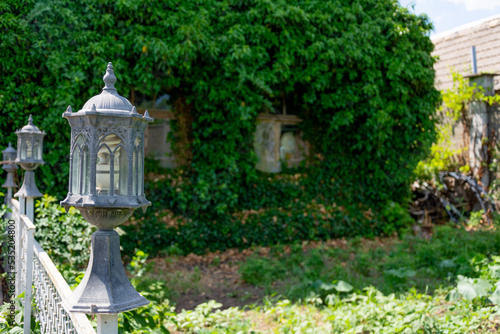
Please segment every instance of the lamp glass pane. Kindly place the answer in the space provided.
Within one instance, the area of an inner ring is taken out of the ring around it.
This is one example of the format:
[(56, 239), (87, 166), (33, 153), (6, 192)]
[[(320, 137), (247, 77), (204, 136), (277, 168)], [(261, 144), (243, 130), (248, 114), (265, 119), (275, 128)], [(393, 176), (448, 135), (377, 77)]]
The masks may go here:
[(85, 147), (83, 151), (83, 155), (82, 166), (83, 164), (82, 173), (82, 195), (88, 195), (90, 192), (90, 155), (88, 147)]
[(98, 152), (98, 156), (96, 168), (96, 189), (98, 195), (108, 195), (109, 193), (110, 180), (111, 160), (110, 162), (111, 156), (111, 152), (107, 144), (100, 147)]
[(143, 189), (144, 169), (144, 163), (143, 150), (143, 146), (142, 144), (139, 148), (139, 156), (138, 154), (139, 163), (138, 180), (138, 195), (143, 195)]
[[(118, 189), (120, 178), (120, 157), (124, 151), (121, 141), (116, 135), (111, 134), (106, 136), (102, 136), (100, 142), (98, 154), (98, 159), (96, 167), (96, 189), (98, 195), (114, 195)], [(125, 158), (126, 160), (126, 153)]]
[(137, 195), (137, 191), (138, 179), (137, 181), (138, 175), (138, 158), (137, 149), (134, 149), (133, 156), (133, 163), (132, 168), (133, 166), (132, 175), (132, 195), (136, 196)]
[(20, 154), (21, 152), (21, 158), (22, 160), (27, 159), (27, 154), (28, 150), (27, 143), (25, 140), (21, 140), (21, 149)]
[(30, 137), (30, 140), (26, 140), (26, 159), (32, 159), (33, 157), (33, 150), (32, 141)]
[(33, 150), (33, 158), (36, 160), (40, 160), (41, 158), (40, 150), (41, 148), (40, 142), (39, 140), (35, 140)]
[(78, 194), (79, 192), (80, 179), (81, 165), (81, 154), (79, 145), (78, 145), (74, 147), (71, 166), (71, 192), (74, 194)]
[(140, 146), (140, 142), (139, 138), (136, 138), (134, 145), (133, 169), (132, 177), (133, 179), (133, 195), (136, 196), (139, 194), (139, 180), (141, 176), (139, 171), (140, 167), (140, 159), (139, 154)]
[(85, 136), (80, 135), (76, 140), (72, 149), (71, 175), (71, 192), (74, 194), (81, 194), (82, 192), (81, 188), (82, 180), (82, 151), (85, 144)]
[(116, 186), (115, 190), (115, 194), (120, 195), (128, 195), (128, 164), (127, 153), (123, 146), (120, 146), (118, 149), (115, 157), (116, 165), (119, 166), (118, 176), (118, 180), (115, 180), (115, 184)]

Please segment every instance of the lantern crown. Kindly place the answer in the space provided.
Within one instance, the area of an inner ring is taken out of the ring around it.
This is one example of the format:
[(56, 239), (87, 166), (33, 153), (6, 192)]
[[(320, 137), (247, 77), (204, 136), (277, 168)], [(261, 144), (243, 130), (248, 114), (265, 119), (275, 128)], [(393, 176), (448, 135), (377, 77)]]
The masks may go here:
[(42, 131), (40, 131), (40, 129), (36, 126), (34, 125), (32, 116), (31, 114), (29, 115), (28, 124), (24, 126), (21, 130), (17, 130), (16, 133), (41, 133), (46, 134)]
[(13, 148), (11, 144), (11, 141), (10, 143), (9, 141), (8, 146), (5, 150), (2, 151), (3, 154), (13, 154), (15, 159), (16, 152), (17, 154), (16, 149)]
[(82, 108), (76, 113), (72, 112), (71, 108), (68, 108), (63, 115), (63, 117), (83, 115), (82, 114), (88, 115), (97, 114), (101, 115), (105, 114), (121, 116), (125, 116), (128, 114), (133, 114), (134, 112), (132, 104), (123, 96), (119, 95), (114, 85), (116, 84), (117, 79), (114, 72), (113, 67), (111, 62), (109, 62), (103, 80), (105, 85), (99, 95), (94, 96), (87, 101)]

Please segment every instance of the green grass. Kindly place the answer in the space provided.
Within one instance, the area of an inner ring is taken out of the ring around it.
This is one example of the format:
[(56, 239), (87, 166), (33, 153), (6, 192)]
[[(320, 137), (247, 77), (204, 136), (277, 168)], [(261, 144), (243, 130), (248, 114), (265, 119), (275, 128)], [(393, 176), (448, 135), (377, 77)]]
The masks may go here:
[(268, 257), (255, 255), (240, 264), (240, 276), (250, 284), (264, 286), (270, 293), (277, 285), (279, 293), (293, 300), (304, 299), (312, 292), (317, 292), (318, 281), (330, 283), (335, 280), (342, 280), (348, 282), (358, 290), (372, 286), (386, 294), (404, 292), (415, 286), (417, 291), (431, 293), (439, 287), (453, 285), (458, 275), (477, 277), (476, 262), (500, 253), (500, 233), (489, 231), (478, 231), (470, 233), (460, 229), (445, 226), (436, 228), (432, 239), (428, 240), (409, 235), (403, 236), (401, 240), (387, 240), (383, 246), (376, 241), (353, 239), (343, 248), (335, 248), (325, 245), (304, 251), (302, 245), (294, 245), (289, 247), (277, 246), (273, 247)]
[[(162, 289), (146, 291), (153, 302), (150, 306), (126, 313), (121, 316), (122, 333), (348, 333), (356, 334), (377, 333), (490, 333), (498, 331), (500, 320), (500, 292), (495, 291), (500, 274), (500, 231), (478, 231), (471, 233), (464, 230), (445, 226), (436, 229), (432, 239), (428, 240), (417, 238), (410, 235), (398, 239), (374, 240), (354, 239), (344, 243), (342, 247), (331, 247), (327, 244), (313, 246), (309, 245), (273, 246), (266, 256), (253, 255), (240, 264), (240, 276), (249, 284), (265, 287), (268, 295), (262, 302), (241, 308), (219, 309), (222, 305), (214, 301), (202, 304), (193, 310), (176, 313), (168, 300), (156, 298)], [(481, 291), (475, 287), (487, 285), (488, 289)], [(461, 278), (465, 276), (478, 279)]]

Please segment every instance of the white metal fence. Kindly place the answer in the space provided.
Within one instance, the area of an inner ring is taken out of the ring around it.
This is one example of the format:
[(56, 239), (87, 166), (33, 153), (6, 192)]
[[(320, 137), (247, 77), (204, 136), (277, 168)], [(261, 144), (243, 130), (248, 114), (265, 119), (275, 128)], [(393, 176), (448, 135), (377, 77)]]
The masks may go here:
[(16, 296), (25, 291), (24, 306), (24, 334), (30, 333), (31, 307), (33, 301), (35, 306), (33, 312), (36, 320), (40, 323), (41, 333), (45, 334), (92, 334), (96, 333), (90, 322), (84, 314), (69, 313), (64, 308), (62, 302), (72, 291), (48, 255), (33, 237), (36, 229), (33, 223), (33, 202), (26, 203), (22, 197), (19, 201), (11, 199), (12, 218), (16, 224), (16, 231), (15, 235), (16, 247)]

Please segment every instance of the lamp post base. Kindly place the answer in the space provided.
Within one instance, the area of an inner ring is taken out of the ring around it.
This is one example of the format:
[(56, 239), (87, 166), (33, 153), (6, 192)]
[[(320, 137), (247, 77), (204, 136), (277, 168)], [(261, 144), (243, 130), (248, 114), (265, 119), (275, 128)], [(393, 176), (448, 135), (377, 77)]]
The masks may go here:
[(112, 230), (99, 230), (92, 235), (92, 239), (90, 259), (87, 270), (80, 284), (64, 302), (65, 308), (70, 312), (74, 312), (90, 314), (103, 314), (101, 313), (114, 314), (131, 310), (149, 304), (147, 300), (134, 289), (126, 275), (121, 259), (119, 239), (118, 233)]
[(15, 194), (14, 193), (14, 197), (43, 197), (43, 195), (38, 189), (36, 185), (35, 179), (35, 175), (34, 170), (26, 170), (25, 173), (23, 182), (22, 186), (19, 191)]

